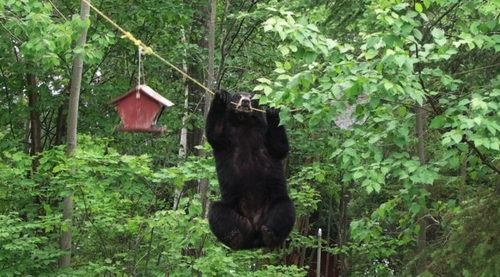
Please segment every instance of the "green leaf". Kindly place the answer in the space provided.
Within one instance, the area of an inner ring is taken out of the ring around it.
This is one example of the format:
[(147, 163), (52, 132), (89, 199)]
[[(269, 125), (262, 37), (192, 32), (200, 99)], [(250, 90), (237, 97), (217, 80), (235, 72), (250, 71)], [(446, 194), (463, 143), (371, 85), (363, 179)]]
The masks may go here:
[(405, 63), (407, 61), (407, 57), (405, 56), (395, 56), (394, 58), (399, 67), (402, 67)]
[[(291, 80), (292, 78), (291, 76), (284, 74), (279, 75), (276, 79), (279, 80)], [(280, 72), (275, 72), (278, 73), (282, 73)]]
[(393, 140), (396, 145), (401, 148), (403, 148), (403, 145), (404, 147), (406, 141), (405, 140), (404, 138), (400, 137), (395, 137), (397, 138), (393, 138), (395, 139)]
[(302, 123), (304, 122), (304, 118), (302, 114), (295, 114), (294, 113), (293, 118), (301, 123)]
[(394, 88), (394, 84), (391, 82), (387, 80), (384, 80), (383, 82), (384, 84), (384, 88), (387, 90), (392, 90), (390, 89)]
[(421, 174), (420, 178), (423, 183), (426, 184), (432, 185), (435, 182), (433, 181), (439, 178), (439, 175), (436, 173), (432, 171), (427, 171), (422, 174)]
[(421, 31), (415, 28), (414, 30), (413, 28), (413, 34), (416, 39), (420, 41), (422, 40), (423, 36), (424, 35), (420, 32)]
[(479, 137), (478, 137), (473, 140), (476, 147), (482, 146), (483, 144), (483, 138)]
[(285, 72), (287, 71), (283, 68), (277, 68), (273, 71), (279, 74), (287, 73)]
[(371, 186), (366, 186), (366, 192), (369, 194), (373, 192), (373, 187)]
[(289, 54), (290, 52), (289, 48), (286, 46), (283, 46), (279, 47), (279, 49), (281, 52), (283, 56), (285, 56)]
[(345, 153), (353, 157), (357, 157), (357, 153), (356, 153), (355, 149), (351, 148), (347, 148), (343, 151), (345, 151)]
[(468, 99), (461, 99), (463, 100), (459, 101), (458, 106), (464, 106), (470, 103), (470, 100)]
[(441, 115), (437, 116), (432, 120), (430, 124), (430, 128), (438, 129), (443, 127), (445, 123), (445, 117)]
[(256, 80), (262, 83), (265, 83), (269, 85), (273, 84), (272, 83), (269, 79), (263, 78), (259, 78)]
[(346, 148), (351, 146), (355, 144), (355, 141), (352, 139), (348, 139), (343, 143), (343, 147), (344, 147)]
[(438, 28), (434, 28), (431, 33), (432, 35), (436, 40), (444, 38), (445, 33), (442, 29)]
[(369, 48), (367, 52), (365, 52), (365, 57), (368, 61), (369, 60), (377, 56), (378, 55), (378, 51), (374, 49), (371, 48), (370, 50)]
[(415, 225), (413, 229), (413, 233), (416, 234), (418, 234), (421, 228), (421, 226), (419, 225)]
[(339, 155), (342, 151), (343, 150), (339, 148), (337, 149), (330, 155), (330, 159), (331, 159)]
[(313, 52), (308, 52), (305, 56), (305, 60), (307, 64), (312, 64), (315, 60), (318, 55), (317, 53)]
[(454, 130), (456, 131), (451, 134), (451, 139), (457, 144), (461, 142), (463, 137), (463, 135), (460, 131), (456, 130)]
[(496, 150), (499, 151), (500, 149), (500, 145), (498, 141), (491, 141), (490, 147), (492, 150)]
[(470, 29), (471, 33), (475, 35), (477, 35), (479, 32), (478, 27), (480, 26), (481, 22), (475, 22), (471, 24)]
[(414, 214), (418, 214), (420, 212), (421, 208), (421, 206), (420, 205), (416, 203), (412, 203), (410, 207), (410, 211)]
[(272, 88), (268, 86), (264, 86), (264, 89), (263, 90), (265, 95), (269, 95), (272, 91)]
[(400, 118), (401, 117), (405, 117), (407, 113), (407, 110), (405, 106), (401, 106), (397, 108), (397, 112)]
[(486, 25), (489, 29), (489, 30), (493, 31), (497, 25), (497, 20), (491, 20), (487, 22), (486, 21)]
[(319, 33), (320, 32), (318, 28), (313, 24), (308, 24), (307, 28), (311, 30)]
[(291, 65), (287, 60), (284, 64), (284, 68), (287, 70), (290, 70), (291, 69)]
[(482, 116), (477, 116), (479, 117), (475, 117), (473, 120), (473, 122), (474, 122), (479, 126), (482, 124), (483, 120)]
[(353, 175), (353, 179), (356, 180), (364, 176), (364, 173), (361, 171), (356, 171)]
[(318, 182), (323, 182), (325, 179), (325, 175), (321, 173), (315, 175), (315, 180)]
[(271, 25), (271, 26), (276, 24), (277, 23), (277, 19), (274, 17), (269, 18), (266, 22), (263, 23), (266, 25)]
[(485, 138), (487, 137), (483, 138), (483, 143), (484, 147), (490, 149), (491, 145), (489, 138)]
[(423, 8), (421, 4), (417, 2), (416, 4), (415, 2), (415, 9), (418, 13), (422, 13), (423, 12)]

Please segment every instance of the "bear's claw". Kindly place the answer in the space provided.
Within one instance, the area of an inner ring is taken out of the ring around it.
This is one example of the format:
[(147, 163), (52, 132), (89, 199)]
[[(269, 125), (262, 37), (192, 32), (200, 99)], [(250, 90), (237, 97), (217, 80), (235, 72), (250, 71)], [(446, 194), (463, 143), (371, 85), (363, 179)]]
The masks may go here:
[(262, 238), (262, 240), (267, 247), (276, 247), (276, 237), (273, 231), (270, 230), (267, 226), (263, 225), (261, 228)]
[(227, 105), (229, 102), (229, 95), (226, 91), (222, 90), (218, 90), (215, 94), (214, 99), (214, 101), (218, 101), (216, 102), (223, 105)]
[(240, 249), (243, 243), (243, 237), (242, 233), (238, 230), (235, 229), (228, 233), (228, 234), (225, 238), (225, 239), (228, 243), (228, 246), (233, 249), (235, 250)]

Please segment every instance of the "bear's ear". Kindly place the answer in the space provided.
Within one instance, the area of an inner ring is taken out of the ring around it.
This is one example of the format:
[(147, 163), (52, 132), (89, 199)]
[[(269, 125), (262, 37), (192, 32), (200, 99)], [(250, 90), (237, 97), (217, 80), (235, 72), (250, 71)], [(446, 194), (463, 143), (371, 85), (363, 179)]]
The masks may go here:
[(237, 93), (230, 95), (230, 98), (232, 102), (238, 103), (241, 97), (241, 94), (240, 93)]
[(251, 98), (255, 95), (254, 94), (249, 92), (243, 91), (242, 92), (238, 92), (237, 95), (241, 96), (245, 96)]
[(224, 89), (220, 89), (219, 92), (227, 97), (227, 99), (230, 99), (232, 96), (232, 94), (228, 91)]

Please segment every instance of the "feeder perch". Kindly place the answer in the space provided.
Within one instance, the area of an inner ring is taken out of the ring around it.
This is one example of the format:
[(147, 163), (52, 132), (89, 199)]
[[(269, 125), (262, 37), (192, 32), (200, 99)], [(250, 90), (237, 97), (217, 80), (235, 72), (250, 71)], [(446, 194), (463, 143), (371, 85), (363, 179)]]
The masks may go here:
[(143, 132), (162, 133), (165, 131), (165, 127), (157, 125), (157, 121), (166, 107), (170, 107), (174, 105), (173, 103), (160, 95), (147, 85), (139, 85), (117, 98), (110, 101), (109, 104), (116, 104), (122, 123), (121, 125), (115, 127), (116, 131), (137, 132)]

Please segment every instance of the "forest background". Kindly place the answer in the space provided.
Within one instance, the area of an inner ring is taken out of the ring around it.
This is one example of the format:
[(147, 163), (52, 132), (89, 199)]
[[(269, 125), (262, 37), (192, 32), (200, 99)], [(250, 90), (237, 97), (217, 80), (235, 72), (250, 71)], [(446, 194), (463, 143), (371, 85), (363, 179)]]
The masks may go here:
[[(207, 204), (219, 196), (211, 149), (203, 138), (204, 117), (210, 100), (209, 94), (158, 59), (143, 55), (144, 79), (148, 85), (177, 105), (165, 111), (158, 123), (168, 128), (164, 134), (114, 132), (120, 118), (109, 101), (138, 84), (138, 49), (101, 16), (91, 11), (87, 20), (80, 20), (80, 1), (0, 0), (0, 216), (0, 276), (301, 276), (314, 274), (318, 228), (322, 229), (323, 276), (496, 276), (500, 269), (500, 201), (499, 197), (500, 151), (500, 1), (462, 0), (309, 0), (257, 1), (248, 0), (96, 1), (94, 5), (160, 55), (212, 89), (219, 85), (229, 91), (254, 91), (263, 105), (280, 107), (282, 122), (287, 127), (292, 150), (285, 162), (290, 194), (298, 210), (297, 226), (281, 249), (231, 252), (211, 235), (205, 216)], [(74, 58), (84, 57), (78, 124), (78, 143), (75, 151), (67, 155), (67, 121)], [(72, 195), (72, 217), (63, 216), (64, 202)], [(62, 234), (70, 235), (71, 255), (61, 243)], [(88, 28), (85, 46), (76, 44), (77, 38)]]

